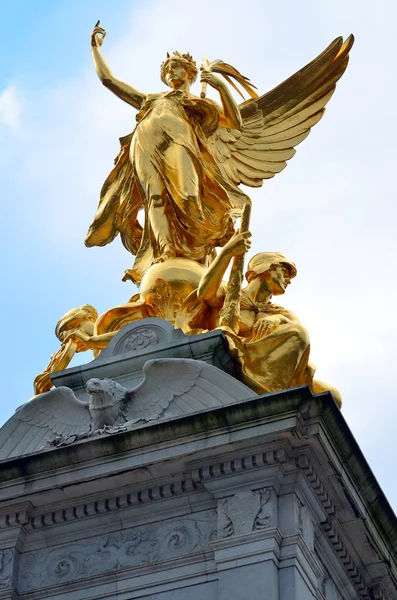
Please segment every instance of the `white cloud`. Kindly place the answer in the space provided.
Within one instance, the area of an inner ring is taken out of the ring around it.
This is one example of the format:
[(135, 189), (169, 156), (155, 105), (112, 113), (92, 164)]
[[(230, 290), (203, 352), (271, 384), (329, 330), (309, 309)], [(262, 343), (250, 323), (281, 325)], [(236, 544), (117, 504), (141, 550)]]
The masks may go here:
[(5, 127), (13, 132), (18, 131), (20, 127), (22, 108), (22, 102), (17, 89), (14, 85), (11, 85), (0, 93), (0, 125)]

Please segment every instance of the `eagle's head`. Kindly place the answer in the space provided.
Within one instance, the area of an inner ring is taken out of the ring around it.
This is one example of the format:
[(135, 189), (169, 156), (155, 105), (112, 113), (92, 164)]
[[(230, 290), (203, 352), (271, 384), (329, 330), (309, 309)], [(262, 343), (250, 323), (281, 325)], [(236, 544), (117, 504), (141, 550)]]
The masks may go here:
[(105, 379), (91, 378), (86, 385), (86, 391), (90, 394), (89, 409), (95, 429), (100, 429), (105, 426), (112, 426), (118, 417), (120, 407), (119, 403), (122, 399), (126, 391), (121, 385), (110, 379), (106, 378)]
[(86, 390), (91, 396), (90, 407), (95, 408), (101, 408), (107, 406), (112, 406), (120, 400), (120, 393), (123, 388), (114, 381), (108, 378), (103, 379), (93, 378), (86, 383)]

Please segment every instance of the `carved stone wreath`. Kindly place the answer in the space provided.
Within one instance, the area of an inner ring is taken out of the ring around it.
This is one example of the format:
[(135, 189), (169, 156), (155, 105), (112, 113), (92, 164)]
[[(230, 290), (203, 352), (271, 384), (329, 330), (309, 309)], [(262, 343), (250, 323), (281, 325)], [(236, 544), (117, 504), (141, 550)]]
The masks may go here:
[(149, 329), (139, 329), (138, 331), (132, 332), (130, 336), (125, 340), (124, 345), (124, 351), (136, 351), (144, 349), (148, 347), (154, 346), (158, 344), (158, 339), (156, 334), (153, 330)]

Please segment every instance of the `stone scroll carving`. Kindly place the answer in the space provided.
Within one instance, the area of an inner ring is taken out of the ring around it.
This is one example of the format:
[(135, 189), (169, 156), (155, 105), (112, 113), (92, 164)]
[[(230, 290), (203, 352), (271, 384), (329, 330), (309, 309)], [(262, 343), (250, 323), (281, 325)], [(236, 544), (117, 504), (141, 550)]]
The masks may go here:
[(274, 510), (272, 488), (264, 488), (254, 491), (249, 490), (237, 493), (230, 497), (226, 498), (220, 500), (218, 506), (218, 538), (226, 538), (235, 535), (243, 535), (258, 530), (270, 528), (273, 524)]
[(0, 552), (0, 590), (10, 587), (12, 582), (13, 561), (14, 557), (14, 551), (10, 549), (2, 549)]
[(28, 592), (46, 586), (57, 585), (125, 569), (154, 565), (162, 561), (173, 559), (208, 550), (210, 542), (216, 537), (216, 510), (208, 510), (195, 517), (156, 523), (74, 543), (38, 551), (29, 552), (21, 555), (18, 590), (22, 592)]

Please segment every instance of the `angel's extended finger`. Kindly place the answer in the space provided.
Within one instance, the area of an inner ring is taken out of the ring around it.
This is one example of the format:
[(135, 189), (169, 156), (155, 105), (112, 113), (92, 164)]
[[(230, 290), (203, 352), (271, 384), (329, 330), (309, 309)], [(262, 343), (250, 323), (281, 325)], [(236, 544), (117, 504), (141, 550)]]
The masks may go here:
[(100, 20), (98, 20), (95, 25), (94, 28), (97, 28), (99, 26), (100, 22)]

